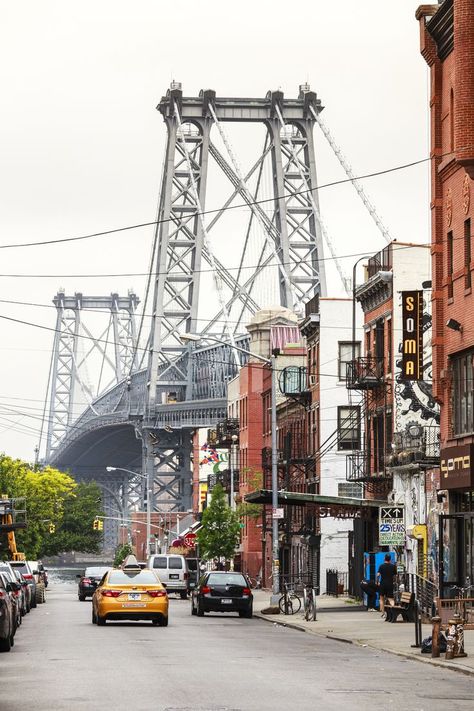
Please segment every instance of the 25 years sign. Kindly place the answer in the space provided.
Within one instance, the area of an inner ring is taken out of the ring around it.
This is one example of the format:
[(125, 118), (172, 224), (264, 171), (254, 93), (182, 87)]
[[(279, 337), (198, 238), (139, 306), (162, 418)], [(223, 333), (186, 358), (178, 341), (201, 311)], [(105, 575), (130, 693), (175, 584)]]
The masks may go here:
[(404, 546), (406, 535), (405, 520), (405, 513), (404, 506), (382, 506), (379, 510), (379, 546)]

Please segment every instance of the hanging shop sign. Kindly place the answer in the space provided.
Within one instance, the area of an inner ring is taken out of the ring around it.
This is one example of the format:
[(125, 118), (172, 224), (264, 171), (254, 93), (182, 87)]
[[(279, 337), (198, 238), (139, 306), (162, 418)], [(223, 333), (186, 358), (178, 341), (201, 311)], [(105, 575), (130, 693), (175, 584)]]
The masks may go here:
[(441, 474), (441, 489), (470, 489), (474, 488), (474, 477), (473, 473), (474, 455), (474, 445), (469, 444), (455, 447), (449, 447), (441, 450), (440, 464)]
[(402, 356), (400, 380), (411, 381), (423, 380), (423, 291), (401, 291), (402, 303)]
[(381, 506), (379, 509), (379, 546), (404, 546), (406, 535), (405, 520), (405, 511), (404, 506)]

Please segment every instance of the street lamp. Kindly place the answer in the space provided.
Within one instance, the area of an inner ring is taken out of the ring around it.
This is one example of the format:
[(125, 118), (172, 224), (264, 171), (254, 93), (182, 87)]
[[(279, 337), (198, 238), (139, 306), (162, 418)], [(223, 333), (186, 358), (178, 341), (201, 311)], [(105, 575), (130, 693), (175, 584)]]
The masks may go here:
[(150, 554), (151, 522), (152, 492), (151, 483), (150, 485), (148, 474), (143, 474), (126, 468), (120, 467), (107, 466), (106, 469), (108, 472), (117, 471), (123, 471), (146, 480), (147, 482), (146, 514), (146, 552), (147, 558)]
[[(278, 466), (277, 443), (277, 412), (276, 408), (277, 392), (276, 369), (276, 357), (273, 353), (270, 359), (266, 358), (234, 344), (232, 344), (232, 348), (238, 351), (255, 358), (270, 366), (271, 370), (271, 439), (272, 459), (271, 463), (272, 499), (272, 591), (271, 604), (278, 604), (280, 590), (279, 579), (279, 553), (278, 520), (274, 515), (278, 506)], [(202, 340), (202, 337), (197, 334), (187, 333), (180, 336), (181, 342), (197, 342)], [(220, 344), (229, 345), (226, 341), (206, 334), (204, 338)]]

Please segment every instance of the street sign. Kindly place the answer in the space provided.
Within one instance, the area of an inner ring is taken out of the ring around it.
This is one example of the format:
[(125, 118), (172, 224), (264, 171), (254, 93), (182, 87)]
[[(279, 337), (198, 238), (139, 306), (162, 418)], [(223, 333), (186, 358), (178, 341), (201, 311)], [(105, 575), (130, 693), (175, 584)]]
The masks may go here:
[(188, 548), (192, 548), (195, 547), (196, 543), (196, 539), (197, 537), (196, 533), (190, 532), (186, 534), (185, 535), (183, 539), (184, 543)]
[(284, 509), (282, 508), (273, 508), (272, 511), (272, 518), (275, 519), (283, 519), (284, 517)]
[(406, 535), (405, 520), (405, 512), (403, 504), (402, 506), (383, 506), (379, 508), (379, 546), (404, 546)]

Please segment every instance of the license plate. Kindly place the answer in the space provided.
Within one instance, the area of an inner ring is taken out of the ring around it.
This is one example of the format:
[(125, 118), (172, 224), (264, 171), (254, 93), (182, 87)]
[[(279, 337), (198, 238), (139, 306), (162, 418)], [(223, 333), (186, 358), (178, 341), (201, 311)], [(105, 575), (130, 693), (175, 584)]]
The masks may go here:
[(124, 603), (122, 604), (122, 608), (142, 608), (146, 607), (146, 603), (132, 602), (128, 603)]
[(170, 580), (175, 580), (179, 579), (179, 574), (170, 574), (169, 577)]
[(132, 593), (128, 594), (128, 599), (131, 600), (140, 600), (141, 598), (141, 594), (135, 593)]
[(221, 599), (221, 603), (224, 604), (232, 604), (233, 600), (231, 599)]

